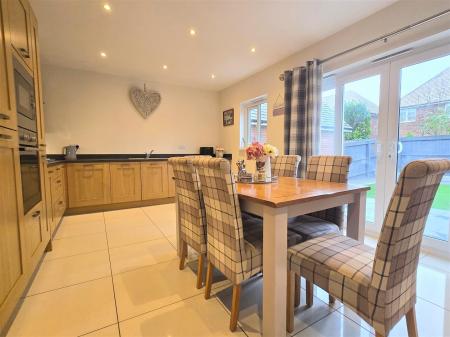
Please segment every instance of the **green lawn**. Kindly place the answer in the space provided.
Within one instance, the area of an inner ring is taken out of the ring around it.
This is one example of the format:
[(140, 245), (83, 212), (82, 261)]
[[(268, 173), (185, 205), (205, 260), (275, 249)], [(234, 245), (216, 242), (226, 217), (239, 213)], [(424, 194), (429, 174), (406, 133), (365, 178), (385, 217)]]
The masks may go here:
[[(448, 184), (441, 184), (438, 190), (432, 207), (436, 209), (446, 210), (450, 210), (450, 185)], [(370, 189), (367, 194), (368, 199), (369, 198), (375, 198), (376, 188), (375, 189), (375, 184), (370, 184)]]

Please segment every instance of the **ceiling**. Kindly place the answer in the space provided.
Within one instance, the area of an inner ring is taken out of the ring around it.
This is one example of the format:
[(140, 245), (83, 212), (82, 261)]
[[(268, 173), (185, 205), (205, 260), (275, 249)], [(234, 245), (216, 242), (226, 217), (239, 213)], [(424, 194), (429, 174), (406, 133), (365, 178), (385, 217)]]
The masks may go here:
[[(395, 0), (310, 0), (288, 1), (221, 1), (207, 0), (199, 1), (187, 0), (183, 1), (105, 0), (31, 0), (39, 22), (42, 62), (68, 67), (118, 75), (127, 77), (215, 90), (220, 90), (334, 33), (391, 4)], [(108, 13), (103, 7), (106, 2), (112, 7)], [(190, 28), (196, 29), (196, 36), (190, 36)], [(106, 52), (107, 58), (100, 57), (100, 52)], [(253, 54), (251, 48), (257, 49)]]

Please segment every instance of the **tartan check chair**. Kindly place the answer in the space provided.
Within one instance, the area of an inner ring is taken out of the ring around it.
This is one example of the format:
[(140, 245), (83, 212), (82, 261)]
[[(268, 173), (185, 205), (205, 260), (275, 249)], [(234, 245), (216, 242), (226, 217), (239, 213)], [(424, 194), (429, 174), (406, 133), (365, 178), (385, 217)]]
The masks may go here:
[(271, 172), (272, 176), (296, 177), (297, 177), (298, 167), (301, 160), (301, 157), (297, 155), (282, 155), (271, 158)]
[(294, 306), (292, 299), (292, 282), (295, 275), (300, 275), (317, 285), (347, 305), (375, 329), (377, 337), (387, 336), (396, 323), (405, 316), (409, 337), (417, 337), (417, 327), (415, 315), (416, 291), (416, 276), (422, 238), (427, 217), (443, 175), (450, 170), (450, 159), (415, 160), (404, 167), (390, 201), (384, 220), (376, 250), (339, 233), (333, 233), (310, 240), (288, 249), (288, 292), (287, 325), (288, 331), (292, 331)]
[(206, 217), (204, 203), (197, 171), (193, 165), (193, 160), (197, 157), (193, 156), (187, 156), (185, 157), (175, 157), (169, 158), (168, 164), (172, 166), (174, 175), (176, 196), (178, 205), (179, 223), (178, 221), (181, 249), (180, 265), (179, 266), (180, 270), (184, 269), (187, 255), (188, 245), (199, 254), (197, 273), (197, 289), (201, 288), (203, 283), (203, 272), (204, 258), (206, 254)]
[[(207, 251), (208, 265), (205, 290), (205, 298), (209, 300), (211, 291), (213, 270), (214, 266), (233, 283), (233, 289), (230, 325), (230, 330), (235, 331), (238, 322), (241, 283), (262, 272), (263, 236), (262, 219), (246, 214), (241, 214), (236, 186), (233, 178), (229, 161), (221, 158), (212, 158), (208, 159), (195, 159), (194, 163), (199, 175), (205, 205), (207, 229)], [(304, 241), (301, 236), (289, 231), (288, 240), (291, 244)]]
[[(333, 208), (311, 213), (307, 215), (299, 216), (289, 220), (289, 229), (294, 232), (301, 235), (306, 240), (310, 240), (320, 236), (332, 233), (339, 233), (342, 229), (344, 225), (344, 218), (345, 206), (339, 206)], [(309, 158), (307, 165), (306, 179), (342, 183), (347, 183), (349, 170), (352, 158), (348, 156), (313, 156)], [(310, 280), (306, 280), (307, 304), (312, 306), (313, 296), (313, 285)], [(295, 306), (297, 307), (300, 303), (300, 278), (295, 278)], [(335, 299), (331, 295), (329, 298), (330, 303), (334, 303)]]

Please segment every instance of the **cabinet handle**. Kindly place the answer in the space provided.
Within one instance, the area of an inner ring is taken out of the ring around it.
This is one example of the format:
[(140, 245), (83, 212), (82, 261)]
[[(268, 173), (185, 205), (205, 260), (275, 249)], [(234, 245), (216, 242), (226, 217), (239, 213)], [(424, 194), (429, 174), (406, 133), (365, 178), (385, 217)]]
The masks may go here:
[(51, 174), (55, 172), (53, 170), (49, 170), (48, 173)]
[(0, 134), (0, 139), (7, 140), (11, 140), (12, 138), (12, 136), (10, 135), (4, 134)]
[(60, 184), (61, 182), (61, 180), (57, 180), (56, 183)]
[(41, 213), (40, 211), (37, 211), (31, 215), (33, 216), (31, 217), (35, 218), (39, 217)]
[(0, 113), (0, 119), (5, 120), (10, 120), (11, 118), (10, 116), (3, 113)]
[(63, 201), (59, 201), (58, 204), (61, 205), (63, 204)]
[(56, 171), (58, 171), (62, 168), (57, 167), (59, 168), (56, 168)]
[(19, 52), (20, 51), (22, 56), (25, 58), (30, 58), (30, 55), (28, 51), (24, 48), (19, 48)]

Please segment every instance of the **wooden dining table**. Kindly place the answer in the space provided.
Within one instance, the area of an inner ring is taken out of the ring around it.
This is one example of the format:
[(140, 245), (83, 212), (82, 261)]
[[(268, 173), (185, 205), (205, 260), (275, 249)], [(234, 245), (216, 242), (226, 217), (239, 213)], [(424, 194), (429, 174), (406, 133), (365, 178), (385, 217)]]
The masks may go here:
[(263, 335), (271, 337), (286, 336), (286, 293), (287, 271), (287, 224), (289, 218), (342, 205), (348, 205), (346, 235), (362, 242), (364, 238), (365, 224), (366, 194), (370, 187), (347, 184), (309, 180), (286, 177), (279, 177), (278, 181), (266, 184), (237, 183), (237, 190), (240, 202), (241, 210), (261, 216), (263, 221)]

